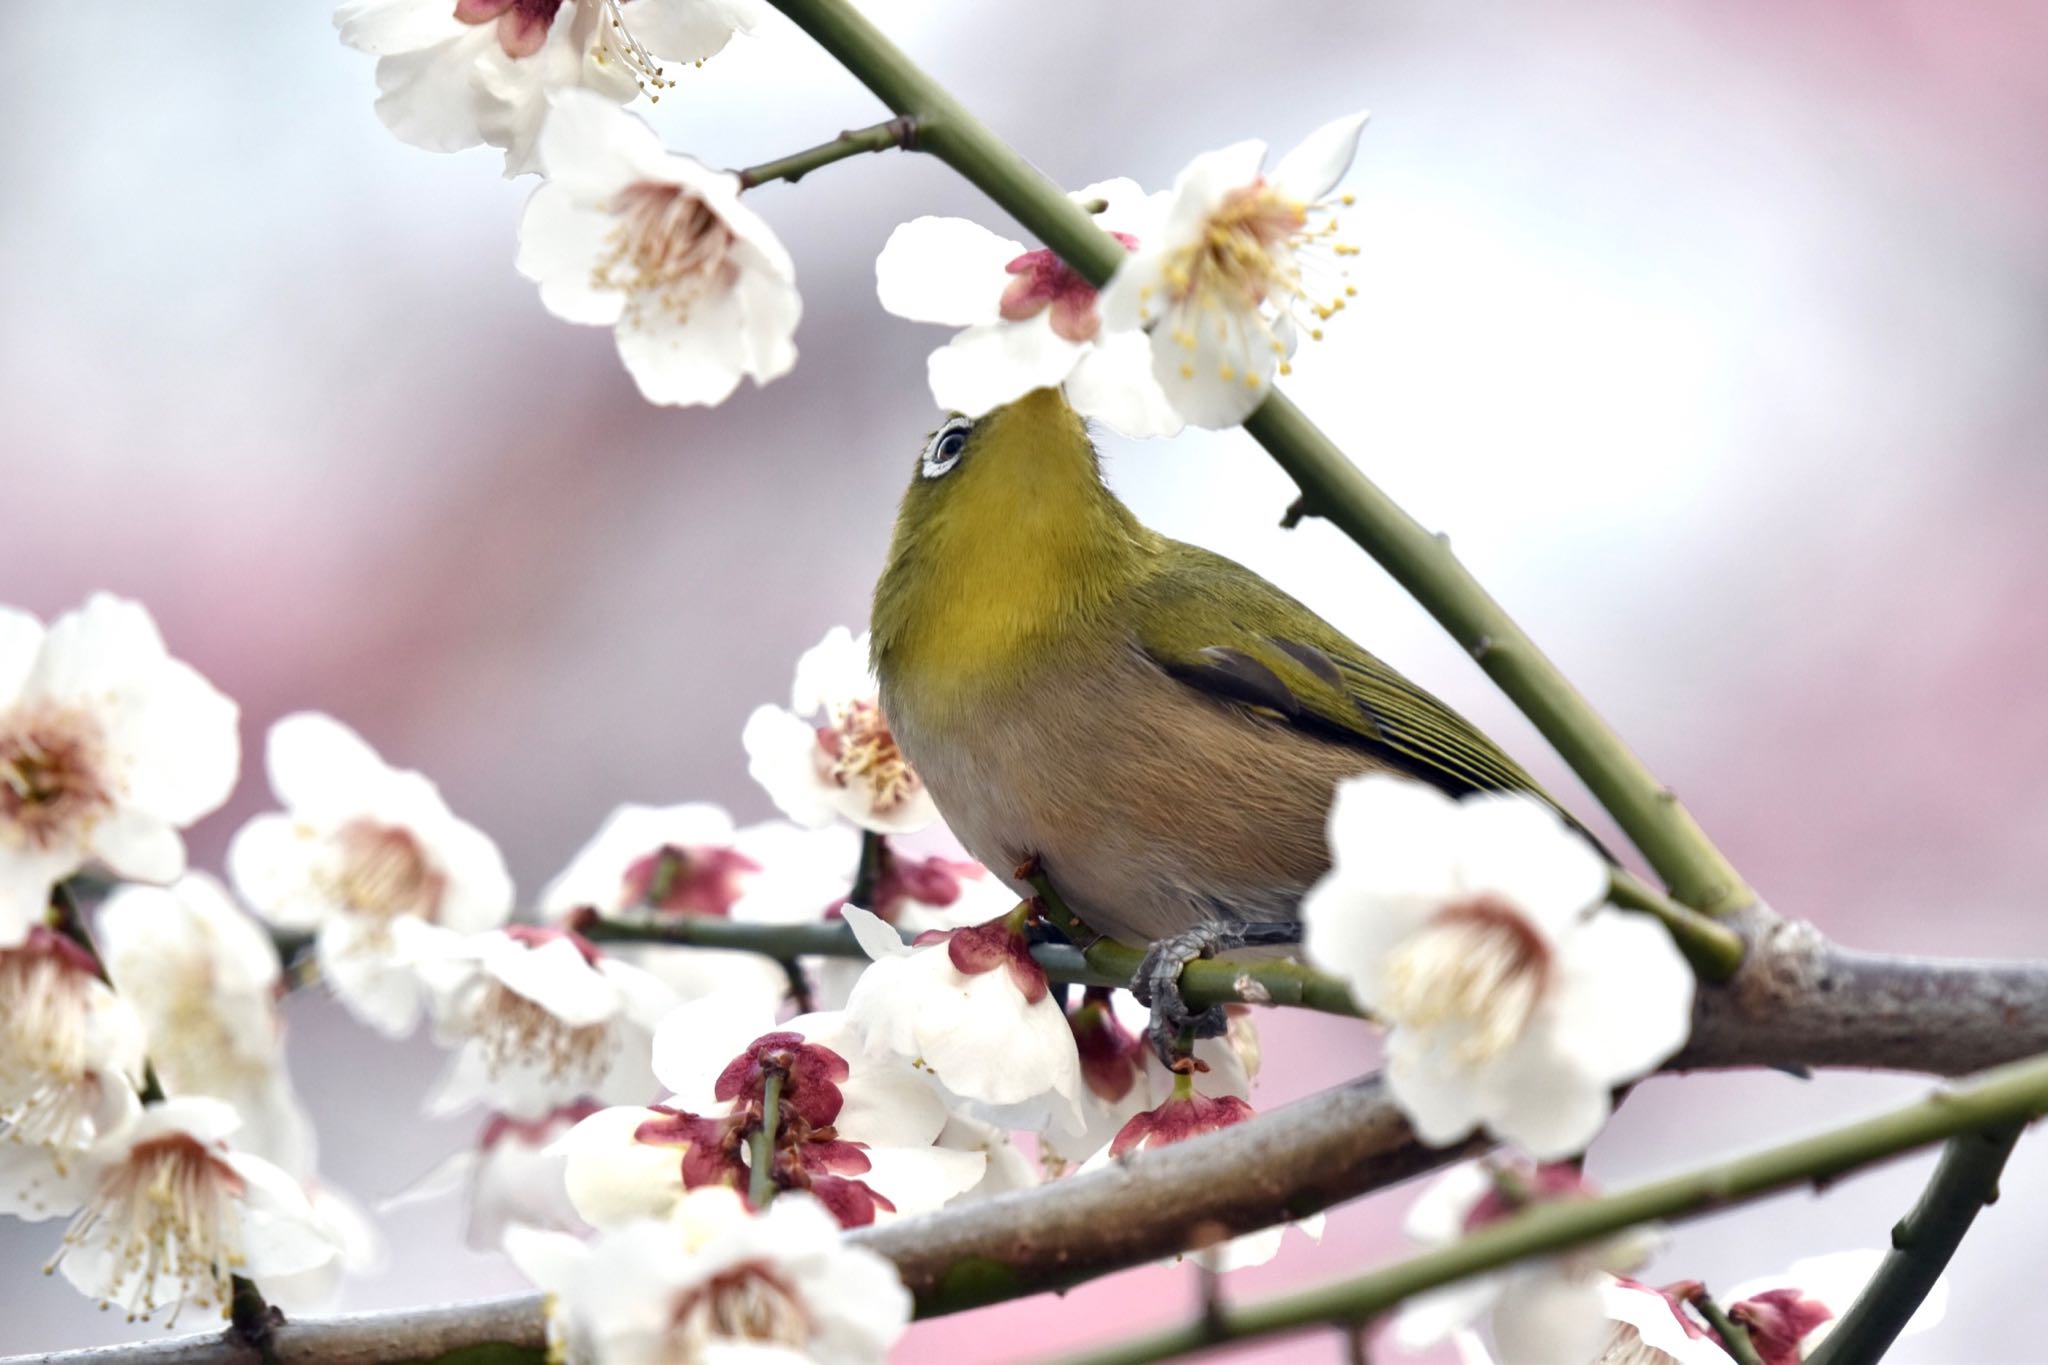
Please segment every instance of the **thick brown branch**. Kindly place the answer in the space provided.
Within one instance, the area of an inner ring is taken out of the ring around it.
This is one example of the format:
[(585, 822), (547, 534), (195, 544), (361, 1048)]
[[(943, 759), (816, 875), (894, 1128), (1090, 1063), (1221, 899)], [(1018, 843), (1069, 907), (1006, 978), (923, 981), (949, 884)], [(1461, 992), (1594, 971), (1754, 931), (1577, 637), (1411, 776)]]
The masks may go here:
[[(1101, 1172), (856, 1233), (855, 1238), (894, 1260), (927, 1316), (1065, 1286), (1160, 1258), (1213, 1239), (1326, 1208), (1447, 1163), (1478, 1147), (1432, 1151), (1417, 1144), (1375, 1078), (1364, 1078), (1212, 1135), (1136, 1156)], [(1997, 964), (1880, 956), (1839, 949), (1810, 928), (1756, 912), (1743, 925), (1756, 943), (1741, 972), (1725, 986), (1702, 988), (1692, 1041), (1668, 1069), (1767, 1065), (1867, 1067), (1956, 1076), (2048, 1050), (2048, 963)], [(275, 1333), (280, 1360), (368, 1365), (431, 1357), (459, 1346), (504, 1342), (520, 1351), (538, 1351), (538, 1300), (526, 1300), (284, 1325)], [(247, 1349), (209, 1337), (40, 1358), (63, 1365), (164, 1365), (247, 1359)]]

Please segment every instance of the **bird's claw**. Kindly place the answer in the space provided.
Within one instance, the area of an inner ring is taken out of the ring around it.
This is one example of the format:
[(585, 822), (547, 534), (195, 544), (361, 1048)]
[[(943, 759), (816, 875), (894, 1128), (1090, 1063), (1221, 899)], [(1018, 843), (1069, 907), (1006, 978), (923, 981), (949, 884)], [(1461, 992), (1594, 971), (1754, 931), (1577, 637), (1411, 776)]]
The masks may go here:
[(1182, 971), (1189, 962), (1211, 955), (1227, 944), (1214, 925), (1187, 930), (1151, 944), (1140, 964), (1131, 984), (1132, 993), (1152, 1010), (1146, 1034), (1157, 1056), (1170, 1068), (1179, 1069), (1185, 1039), (1218, 1036), (1226, 1032), (1228, 1021), (1220, 1005), (1191, 1013), (1179, 986)]

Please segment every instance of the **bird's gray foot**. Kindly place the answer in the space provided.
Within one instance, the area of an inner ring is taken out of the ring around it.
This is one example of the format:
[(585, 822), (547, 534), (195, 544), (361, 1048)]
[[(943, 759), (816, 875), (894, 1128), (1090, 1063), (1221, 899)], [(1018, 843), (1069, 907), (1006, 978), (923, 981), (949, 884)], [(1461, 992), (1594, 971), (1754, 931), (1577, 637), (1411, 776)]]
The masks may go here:
[(1176, 1067), (1183, 1057), (1183, 1039), (1220, 1036), (1227, 1029), (1227, 1019), (1222, 1006), (1213, 1005), (1199, 1011), (1190, 1011), (1179, 984), (1183, 970), (1189, 962), (1242, 948), (1292, 945), (1301, 942), (1302, 926), (1294, 922), (1228, 922), (1200, 926), (1152, 943), (1131, 982), (1132, 993), (1152, 1010), (1147, 1035), (1156, 1054), (1168, 1067)]

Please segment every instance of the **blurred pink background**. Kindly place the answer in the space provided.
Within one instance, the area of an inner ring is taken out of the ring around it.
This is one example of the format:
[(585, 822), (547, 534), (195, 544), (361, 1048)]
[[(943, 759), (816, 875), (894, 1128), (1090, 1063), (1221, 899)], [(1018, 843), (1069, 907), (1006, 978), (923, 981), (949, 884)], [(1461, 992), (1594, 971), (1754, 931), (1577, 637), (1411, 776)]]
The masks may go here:
[[(894, 3), (875, 16), (970, 104), (1066, 185), (1124, 173), (1161, 187), (1194, 152), (1250, 135), (1284, 146), (1334, 114), (1375, 110), (1353, 179), (1360, 299), (1298, 364), (1293, 393), (1379, 481), (1457, 548), (1779, 907), (1866, 948), (2041, 956), (2040, 855), (2048, 822), (2048, 164), (2048, 10), (2025, 3), (1565, 3), (1525, 8), (1435, 0), (1245, 6), (1170, 0)], [(615, 801), (711, 798), (762, 818), (737, 737), (751, 706), (784, 697), (794, 657), (832, 624), (859, 624), (917, 441), (933, 421), (922, 360), (945, 336), (880, 313), (870, 263), (897, 220), (960, 211), (1013, 231), (934, 163), (871, 157), (751, 196), (796, 255), (806, 306), (796, 373), (709, 412), (644, 406), (601, 333), (551, 319), (510, 265), (524, 185), (500, 181), (494, 153), (439, 157), (397, 144), (373, 118), (371, 60), (340, 48), (319, 5), (16, 7), (0, 45), (0, 417), (0, 599), (52, 615), (102, 587), (144, 599), (179, 653), (241, 701), (252, 760), (271, 719), (307, 706), (339, 714), (498, 838), (526, 892), (555, 872)], [(1586, 797), (1463, 654), (1327, 525), (1275, 529), (1290, 488), (1236, 433), (1107, 448), (1114, 483), (1154, 525), (1232, 554), (1285, 586), (1486, 725), (1582, 811)], [(440, 1062), (432, 1046), (380, 1044), (316, 998), (289, 1002), (295, 1073), (319, 1120), (330, 1179), (371, 1202), (403, 1186), (471, 1132), (414, 1112)], [(778, 19), (684, 80), (655, 116), (673, 147), (741, 166), (881, 117), (867, 96)], [(1595, 1176), (1621, 1183), (1868, 1110), (1922, 1088), (1910, 1078), (1662, 1078), (1643, 1086), (1593, 1152)], [(1947, 1324), (1897, 1349), (1901, 1362), (2040, 1359), (2048, 1138), (2033, 1137), (1956, 1265)], [(1820, 1252), (1882, 1243), (1926, 1172), (1925, 1159), (1687, 1226), (1649, 1277), (1727, 1284)], [(1190, 1271), (1159, 1268), (913, 1331), (900, 1360), (1016, 1360), (1184, 1317), (1195, 1300)], [(349, 1289), (346, 1310), (425, 1303), (517, 1289), (504, 1262), (460, 1250), (452, 1205), (388, 1215), (389, 1266)], [(58, 1227), (0, 1223), (1, 1351), (40, 1351), (145, 1335), (38, 1275)], [(1333, 1215), (1327, 1237), (1229, 1283), (1247, 1297), (1351, 1272), (1398, 1254), (1404, 1190)], [(1364, 1027), (1292, 1016), (1269, 1024), (1262, 1108), (1369, 1065)], [(233, 804), (191, 838), (201, 866), (268, 797), (253, 761)], [(1334, 1362), (1341, 1346), (1324, 1334), (1242, 1358)]]

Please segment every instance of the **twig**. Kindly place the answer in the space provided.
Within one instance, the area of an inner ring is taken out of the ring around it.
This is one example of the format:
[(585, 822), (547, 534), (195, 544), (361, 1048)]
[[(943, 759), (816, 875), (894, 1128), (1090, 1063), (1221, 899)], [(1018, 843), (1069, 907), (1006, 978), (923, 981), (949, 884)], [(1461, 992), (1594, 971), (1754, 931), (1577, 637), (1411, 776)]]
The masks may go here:
[[(1568, 762), (1682, 902), (1715, 914), (1749, 905), (1754, 896), (1669, 790), (1662, 785), (1443, 544), (1398, 507), (1286, 398), (1276, 390), (1244, 425), (1294, 480), (1308, 504), (1363, 547), (1464, 646)], [(774, 4), (895, 112), (918, 119), (920, 148), (944, 161), (1039, 238), (1093, 285), (1103, 284), (1126, 257), (1124, 249), (1056, 186), (954, 99), (846, 0), (774, 0)]]
[(843, 132), (830, 142), (736, 172), (743, 190), (778, 180), (794, 183), (813, 170), (860, 154), (894, 149), (915, 150), (917, 143), (917, 120), (909, 117), (897, 117), (862, 129)]
[(2017, 1124), (1959, 1136), (1949, 1142), (1926, 1189), (1912, 1211), (1893, 1229), (1892, 1249), (1856, 1301), (1809, 1359), (1810, 1365), (1863, 1365), (1881, 1358), (1930, 1292), (1981, 1209), (1997, 1200), (2000, 1174), (2024, 1127)]
[(783, 1078), (781, 1072), (770, 1069), (764, 1077), (762, 1109), (758, 1128), (753, 1137), (748, 1195), (748, 1200), (756, 1210), (765, 1208), (774, 1196), (777, 1186), (774, 1164), (777, 1152), (777, 1140), (780, 1121), (779, 1107)]
[(1357, 1278), (1260, 1304), (1225, 1310), (1221, 1323), (1185, 1325), (1118, 1344), (1081, 1358), (1075, 1365), (1142, 1365), (1204, 1348), (1218, 1340), (1231, 1341), (1270, 1336), (1324, 1325), (1361, 1323), (1422, 1292), (1527, 1258), (1555, 1254), (1646, 1222), (1684, 1217), (1744, 1202), (1792, 1185), (1825, 1181), (1935, 1141), (1984, 1128), (2026, 1122), (2048, 1111), (2048, 1056), (2006, 1066), (1902, 1108), (1834, 1130), (1617, 1193), (1532, 1207), (1458, 1241)]
[(1764, 1365), (1746, 1327), (1729, 1317), (1727, 1313), (1703, 1288), (1692, 1295), (1688, 1301), (1718, 1336), (1724, 1349), (1737, 1365)]
[(847, 899), (854, 905), (879, 913), (874, 903), (880, 882), (888, 873), (894, 856), (888, 846), (886, 836), (870, 831), (863, 831), (861, 849), (855, 877)]

